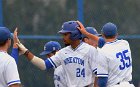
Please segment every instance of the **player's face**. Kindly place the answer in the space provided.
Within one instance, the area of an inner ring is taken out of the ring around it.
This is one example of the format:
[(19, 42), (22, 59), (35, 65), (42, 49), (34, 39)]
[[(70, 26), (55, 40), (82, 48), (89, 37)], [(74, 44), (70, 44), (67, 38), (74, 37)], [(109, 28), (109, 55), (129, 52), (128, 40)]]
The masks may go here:
[(64, 44), (70, 44), (71, 43), (70, 34), (71, 33), (64, 33), (63, 36), (63, 40)]
[(84, 42), (88, 43), (88, 44), (97, 48), (97, 42), (93, 40), (88, 38), (84, 38)]

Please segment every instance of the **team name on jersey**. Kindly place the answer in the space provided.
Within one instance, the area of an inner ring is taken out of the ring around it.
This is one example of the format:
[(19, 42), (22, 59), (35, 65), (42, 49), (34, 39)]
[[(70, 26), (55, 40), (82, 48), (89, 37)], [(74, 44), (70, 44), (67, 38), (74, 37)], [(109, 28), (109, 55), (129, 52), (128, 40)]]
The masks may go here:
[(64, 60), (65, 65), (66, 65), (70, 63), (76, 63), (81, 65), (84, 66), (84, 60), (81, 59), (77, 57), (69, 57)]

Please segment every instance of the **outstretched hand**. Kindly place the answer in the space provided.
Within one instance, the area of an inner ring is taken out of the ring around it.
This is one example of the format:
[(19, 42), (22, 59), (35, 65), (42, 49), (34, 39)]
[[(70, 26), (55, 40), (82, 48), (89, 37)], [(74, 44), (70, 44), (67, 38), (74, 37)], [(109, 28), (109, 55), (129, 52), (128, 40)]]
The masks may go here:
[(13, 36), (13, 48), (17, 48), (19, 47), (15, 44), (18, 43), (19, 40), (17, 34), (18, 36), (18, 29), (17, 27), (14, 31)]
[(77, 27), (79, 31), (80, 29), (80, 31), (82, 34), (86, 34), (87, 32), (85, 28), (81, 22), (79, 21), (76, 22), (79, 24), (79, 27)]

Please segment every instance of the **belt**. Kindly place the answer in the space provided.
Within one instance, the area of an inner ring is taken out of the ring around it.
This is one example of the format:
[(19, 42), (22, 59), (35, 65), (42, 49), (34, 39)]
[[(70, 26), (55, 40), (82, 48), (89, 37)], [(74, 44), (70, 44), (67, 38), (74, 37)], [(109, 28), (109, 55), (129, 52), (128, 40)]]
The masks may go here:
[[(133, 84), (133, 82), (131, 81), (127, 81), (131, 84)], [(120, 82), (116, 83), (118, 84), (122, 83)]]

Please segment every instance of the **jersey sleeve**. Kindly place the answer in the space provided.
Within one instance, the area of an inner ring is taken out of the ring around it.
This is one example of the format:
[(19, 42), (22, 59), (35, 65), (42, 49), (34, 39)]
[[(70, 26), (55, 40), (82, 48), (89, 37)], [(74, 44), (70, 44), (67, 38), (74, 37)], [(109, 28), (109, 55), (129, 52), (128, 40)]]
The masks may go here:
[(101, 37), (100, 36), (98, 43), (98, 47), (101, 48), (103, 47), (105, 43), (105, 39)]
[(20, 81), (19, 74), (17, 68), (17, 66), (14, 60), (15, 59), (9, 59), (11, 60), (7, 61), (7, 64), (5, 66), (4, 76), (7, 84), (9, 86), (13, 84), (17, 84), (22, 83)]
[(12, 51), (11, 56), (15, 59), (16, 63), (18, 63), (18, 59), (19, 55), (18, 48), (13, 48)]
[(103, 53), (99, 51), (98, 55), (97, 64), (97, 77), (108, 77), (108, 62), (107, 58)]
[[(56, 68), (61, 65), (61, 56), (60, 58), (61, 53), (59, 52), (58, 51), (55, 55), (50, 58), (47, 59), (47, 61), (45, 61), (45, 64), (50, 66), (48, 67), (53, 67)], [(47, 67), (49, 66), (45, 66)]]

